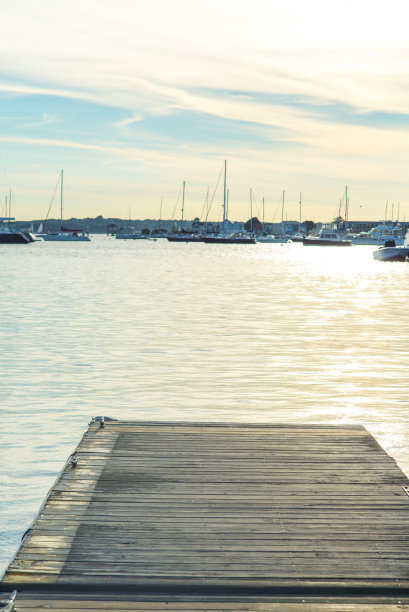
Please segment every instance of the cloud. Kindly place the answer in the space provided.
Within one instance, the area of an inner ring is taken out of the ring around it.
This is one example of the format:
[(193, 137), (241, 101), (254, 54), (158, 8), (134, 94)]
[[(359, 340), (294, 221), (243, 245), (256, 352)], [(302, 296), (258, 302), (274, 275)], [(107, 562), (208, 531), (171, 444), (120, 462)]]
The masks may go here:
[(169, 156), (165, 154), (161, 154), (153, 151), (149, 152), (144, 149), (139, 151), (137, 148), (108, 146), (98, 144), (84, 143), (66, 140), (39, 138), (8, 136), (0, 136), (0, 142), (7, 142), (17, 144), (74, 149), (89, 151), (93, 151), (111, 155), (119, 156), (134, 160), (142, 160), (145, 162), (155, 159), (157, 161), (167, 161)]
[[(392, 17), (393, 8), (403, 10), (404, 4), (392, 0), (387, 13), (372, 3), (360, 1), (343, 3), (342, 9), (317, 1), (310, 3), (256, 1), (253, 5), (238, 1), (233, 12), (229, 2), (196, 2), (194, 8), (187, 2), (179, 0), (171, 4), (156, 1), (142, 8), (139, 2), (121, 0), (116, 3), (85, 1), (51, 3), (43, 0), (34, 5), (28, 0), (16, 0), (3, 14), (3, 35), (0, 40), (0, 56), (5, 58), (0, 65), (4, 74), (34, 83), (60, 95), (79, 97), (130, 109), (144, 116), (177, 108), (192, 109), (193, 98), (188, 94), (198, 88), (308, 96), (330, 101), (347, 103), (363, 111), (375, 108), (400, 113), (408, 103), (407, 80), (409, 56), (404, 24)], [(210, 98), (208, 112), (217, 114), (218, 108)], [(387, 28), (393, 20), (393, 30)]]

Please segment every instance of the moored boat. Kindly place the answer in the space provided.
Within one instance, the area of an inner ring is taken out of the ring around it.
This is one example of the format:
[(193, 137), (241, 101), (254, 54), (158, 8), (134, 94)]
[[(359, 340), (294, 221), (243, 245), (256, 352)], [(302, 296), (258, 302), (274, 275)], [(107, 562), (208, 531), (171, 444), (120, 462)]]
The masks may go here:
[(35, 241), (34, 236), (27, 230), (22, 229), (14, 227), (13, 223), (16, 219), (13, 217), (0, 217), (0, 244), (27, 244)]
[(169, 242), (181, 242), (185, 243), (192, 242), (201, 242), (201, 236), (188, 230), (183, 229), (184, 210), (185, 200), (185, 188), (186, 184), (183, 180), (182, 189), (182, 200), (181, 217), (180, 228), (179, 232), (171, 234), (167, 234), (166, 237)]
[(409, 254), (409, 230), (405, 236), (404, 245), (396, 245), (393, 239), (386, 242), (384, 246), (380, 246), (377, 250), (373, 252), (373, 259), (380, 261), (397, 262), (401, 261), (402, 262), (407, 261)]
[(358, 234), (347, 234), (346, 238), (352, 241), (352, 244), (357, 245), (366, 245), (383, 246), (386, 241), (394, 240), (396, 246), (403, 246), (404, 242), (404, 238), (402, 234), (402, 229), (399, 223), (381, 222), (370, 230), (369, 232), (362, 232)]
[(67, 229), (61, 226), (61, 231), (49, 233), (37, 234), (37, 236), (45, 241), (53, 241), (64, 242), (68, 241), (72, 242), (85, 241), (90, 241), (90, 237), (87, 233), (80, 229)]
[(190, 242), (202, 242), (202, 238), (199, 234), (195, 234), (180, 232), (182, 233), (172, 234), (168, 234), (166, 237), (169, 242), (181, 242), (185, 243)]
[(285, 236), (277, 236), (270, 234), (268, 235), (258, 235), (256, 239), (257, 243), (282, 243), (280, 244), (289, 243), (293, 241), (289, 238)]
[(321, 229), (317, 236), (308, 236), (302, 239), (302, 244), (306, 246), (351, 246), (352, 244), (351, 240), (343, 239), (339, 233), (332, 230), (325, 229)]
[(234, 232), (229, 234), (207, 235), (202, 237), (202, 241), (208, 244), (256, 244), (256, 239), (254, 235), (245, 233), (238, 233)]
[(115, 234), (115, 239), (131, 240), (148, 239), (148, 236), (141, 234), (143, 233), (134, 232), (130, 231), (132, 232), (125, 232), (123, 233), (119, 232)]
[(45, 241), (72, 242), (81, 242), (90, 241), (89, 234), (81, 229), (71, 229), (64, 227), (63, 222), (63, 170), (61, 170), (60, 177), (60, 231), (48, 233), (46, 232), (38, 233), (37, 237), (41, 238)]

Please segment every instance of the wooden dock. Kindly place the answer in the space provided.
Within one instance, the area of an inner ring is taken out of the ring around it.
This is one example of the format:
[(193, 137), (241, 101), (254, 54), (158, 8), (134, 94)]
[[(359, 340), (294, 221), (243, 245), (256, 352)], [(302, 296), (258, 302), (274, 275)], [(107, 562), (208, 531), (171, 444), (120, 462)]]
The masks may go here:
[(409, 610), (409, 480), (363, 426), (210, 424), (107, 421), (103, 427), (93, 421), (76, 450), (77, 462), (69, 460), (0, 583), (3, 597), (17, 588), (16, 610), (93, 610), (186, 611), (332, 612)]

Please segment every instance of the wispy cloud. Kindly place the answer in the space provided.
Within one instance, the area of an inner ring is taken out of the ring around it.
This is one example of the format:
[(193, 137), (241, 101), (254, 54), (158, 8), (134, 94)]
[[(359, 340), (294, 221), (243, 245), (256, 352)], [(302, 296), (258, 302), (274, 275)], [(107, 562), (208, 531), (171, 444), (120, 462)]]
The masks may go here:
[(149, 163), (149, 160), (162, 161), (168, 161), (170, 156), (151, 151), (150, 153), (145, 149), (141, 150), (134, 148), (119, 147), (96, 144), (54, 139), (7, 136), (0, 136), (0, 142), (7, 142), (17, 144), (22, 144), (58, 148), (75, 149), (89, 151), (93, 151), (111, 155), (115, 155), (125, 157), (130, 160), (142, 160)]

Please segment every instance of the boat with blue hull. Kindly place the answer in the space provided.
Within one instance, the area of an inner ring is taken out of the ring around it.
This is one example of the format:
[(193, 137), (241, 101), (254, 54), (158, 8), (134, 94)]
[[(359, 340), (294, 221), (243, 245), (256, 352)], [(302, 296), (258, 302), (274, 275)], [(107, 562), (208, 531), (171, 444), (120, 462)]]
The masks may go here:
[(255, 235), (235, 233), (226, 235), (222, 234), (212, 236), (208, 235), (203, 237), (202, 241), (207, 244), (256, 244), (256, 240)]

